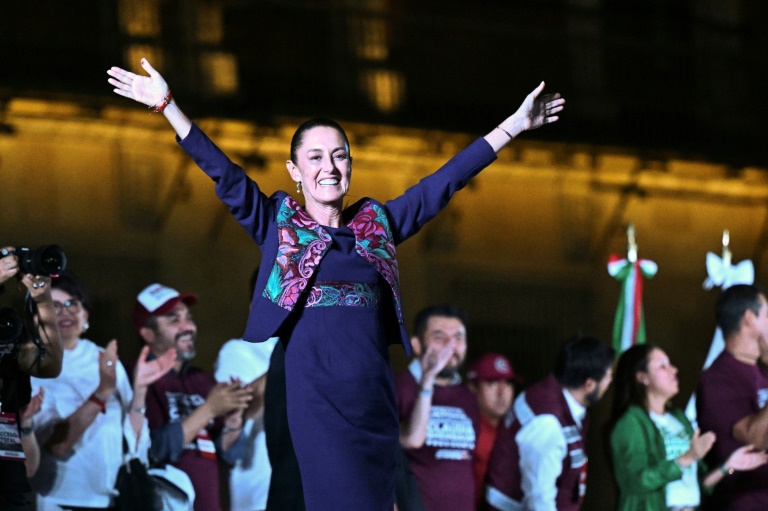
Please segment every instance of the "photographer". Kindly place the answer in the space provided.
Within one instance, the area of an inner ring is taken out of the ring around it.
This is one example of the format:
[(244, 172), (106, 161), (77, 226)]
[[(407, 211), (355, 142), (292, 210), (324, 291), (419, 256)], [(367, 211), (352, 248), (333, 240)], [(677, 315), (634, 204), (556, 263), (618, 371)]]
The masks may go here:
[[(21, 449), (25, 457), (16, 459), (0, 459), (0, 509), (7, 510), (34, 510), (34, 495), (27, 481), (35, 472), (39, 464), (40, 452), (36, 439), (29, 427), (32, 416), (39, 411), (43, 398), (43, 392), (31, 398), (30, 376), (52, 378), (61, 373), (63, 350), (51, 294), (50, 277), (36, 276), (25, 274), (19, 279), (28, 292), (27, 302), (31, 311), (36, 311), (34, 331), (27, 339), (22, 338), (21, 330), (1, 339), (0, 348), (0, 397), (3, 431), (11, 440), (2, 447), (11, 450)], [(13, 247), (5, 247), (0, 253), (0, 286), (12, 278), (22, 276), (18, 258)], [(5, 318), (11, 323), (16, 319), (20, 324), (21, 318), (15, 315)]]
[[(39, 341), (44, 349), (30, 339), (23, 342), (19, 347), (17, 360), (20, 368), (25, 374), (41, 378), (54, 378), (60, 374), (62, 365), (63, 349), (50, 290), (51, 277), (35, 276), (26, 273), (20, 280), (28, 290), (30, 299), (34, 304), (37, 315), (36, 325), (39, 333)], [(0, 284), (19, 274), (20, 270), (18, 258), (12, 247), (6, 247), (1, 251), (8, 254), (0, 259)]]

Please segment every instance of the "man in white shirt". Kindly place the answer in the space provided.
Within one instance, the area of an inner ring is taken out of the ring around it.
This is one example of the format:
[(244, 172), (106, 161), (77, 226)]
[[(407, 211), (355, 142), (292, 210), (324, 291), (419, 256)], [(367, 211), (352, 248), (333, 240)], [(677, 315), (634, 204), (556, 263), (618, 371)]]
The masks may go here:
[(530, 387), (517, 398), (513, 410), (505, 420), (503, 429), (499, 431), (489, 463), (486, 499), (491, 509), (502, 511), (576, 511), (580, 508), (586, 488), (587, 462), (586, 448), (587, 408), (598, 401), (605, 393), (612, 379), (613, 350), (594, 337), (577, 337), (564, 344), (558, 356), (553, 373)]

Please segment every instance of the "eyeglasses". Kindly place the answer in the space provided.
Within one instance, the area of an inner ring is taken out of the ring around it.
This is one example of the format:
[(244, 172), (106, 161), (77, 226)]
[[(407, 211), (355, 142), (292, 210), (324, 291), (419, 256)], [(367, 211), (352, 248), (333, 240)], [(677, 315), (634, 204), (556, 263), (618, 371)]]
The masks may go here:
[(64, 308), (71, 314), (76, 314), (80, 312), (81, 308), (80, 302), (76, 299), (68, 299), (64, 303), (57, 301), (53, 301), (54, 310), (57, 315), (61, 314)]

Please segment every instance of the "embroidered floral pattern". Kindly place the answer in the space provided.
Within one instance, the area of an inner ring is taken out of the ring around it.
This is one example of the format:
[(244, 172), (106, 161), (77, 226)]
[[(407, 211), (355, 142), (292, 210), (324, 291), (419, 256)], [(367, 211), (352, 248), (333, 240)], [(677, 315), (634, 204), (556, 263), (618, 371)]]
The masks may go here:
[(401, 295), (399, 283), (399, 272), (394, 241), (385, 210), (379, 205), (368, 199), (361, 207), (348, 225), (355, 235), (357, 253), (376, 268), (392, 288), (398, 321), (402, 322), (403, 318), (401, 302)]
[[(279, 242), (276, 259), (262, 295), (284, 309), (291, 310), (307, 287), (307, 283), (331, 245), (331, 236), (301, 208), (292, 197), (286, 196), (277, 214), (277, 223)], [(403, 319), (399, 281), (399, 272), (394, 242), (386, 213), (382, 206), (368, 199), (348, 224), (356, 239), (355, 250), (380, 273), (392, 289), (397, 319), (402, 324)], [(366, 286), (366, 284), (351, 284), (353, 289), (312, 287), (307, 306), (350, 305), (378, 306), (378, 288), (374, 293), (355, 286)]]
[(337, 306), (354, 306), (376, 308), (378, 305), (378, 296), (379, 290), (376, 284), (345, 282), (323, 281), (317, 283), (311, 287), (306, 305), (306, 307)]
[(331, 236), (301, 208), (292, 197), (287, 196), (281, 205), (277, 215), (277, 225), (279, 241), (276, 260), (262, 295), (283, 308), (292, 310), (300, 296), (307, 286), (307, 282), (331, 245)]

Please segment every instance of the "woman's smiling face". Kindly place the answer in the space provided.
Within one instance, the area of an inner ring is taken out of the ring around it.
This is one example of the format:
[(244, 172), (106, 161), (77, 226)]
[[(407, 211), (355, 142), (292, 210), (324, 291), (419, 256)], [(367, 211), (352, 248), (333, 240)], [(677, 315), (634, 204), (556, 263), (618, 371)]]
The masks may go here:
[(56, 310), (57, 322), (62, 339), (65, 343), (76, 341), (85, 330), (85, 324), (88, 318), (88, 312), (82, 305), (80, 301), (65, 291), (54, 287), (51, 291), (52, 299)]
[(341, 209), (343, 200), (349, 189), (351, 174), (351, 159), (348, 145), (341, 133), (332, 127), (322, 126), (317, 126), (306, 131), (303, 135), (301, 144), (296, 152), (296, 161), (289, 160), (286, 165), (293, 180), (302, 182), (302, 191), (305, 196), (306, 203), (321, 206), (333, 206)]

